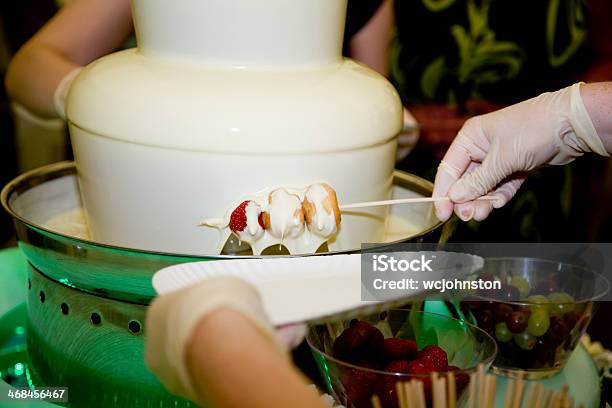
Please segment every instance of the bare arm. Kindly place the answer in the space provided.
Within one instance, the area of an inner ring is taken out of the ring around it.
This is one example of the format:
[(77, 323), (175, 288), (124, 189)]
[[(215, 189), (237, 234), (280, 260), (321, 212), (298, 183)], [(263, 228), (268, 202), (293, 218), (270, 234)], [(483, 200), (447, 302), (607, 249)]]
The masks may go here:
[(581, 92), (584, 104), (588, 112), (592, 122), (607, 152), (612, 154), (612, 82), (602, 82), (583, 85), (581, 88)]
[(303, 408), (324, 408), (325, 404), (309, 389), (305, 380), (279, 353), (277, 348), (246, 318), (233, 310), (225, 308), (209, 314), (200, 322), (187, 348), (187, 366), (195, 388), (214, 406), (220, 408), (240, 408), (244, 407), (257, 408), (282, 407)]
[(391, 39), (391, 30), (393, 22), (393, 0), (385, 0), (374, 15), (362, 29), (356, 34), (352, 38), (350, 42), (350, 51), (351, 57), (371, 67), (383, 75), (387, 76), (388, 72), (388, 53), (389, 43)]
[(128, 0), (75, 0), (59, 12), (31, 39), (19, 50), (11, 62), (6, 77), (6, 85), (9, 95), (31, 111), (43, 117), (56, 117), (53, 101), (54, 91), (64, 76), (77, 67), (85, 65), (94, 60), (115, 50), (127, 37), (132, 30), (131, 14)]

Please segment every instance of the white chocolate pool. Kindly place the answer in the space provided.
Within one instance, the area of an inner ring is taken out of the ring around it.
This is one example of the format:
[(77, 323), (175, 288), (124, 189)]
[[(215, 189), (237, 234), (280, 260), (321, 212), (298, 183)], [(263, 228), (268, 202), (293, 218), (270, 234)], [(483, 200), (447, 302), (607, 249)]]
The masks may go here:
[[(85, 218), (79, 197), (78, 187), (75, 175), (69, 175), (37, 186), (22, 194), (16, 209), (24, 218), (35, 224), (57, 233), (85, 240), (92, 240)], [(432, 205), (428, 203), (404, 205), (392, 206), (385, 227), (384, 242), (392, 242), (400, 240), (405, 240), (432, 228), (438, 224), (434, 214)], [(402, 186), (394, 185), (392, 194), (393, 198), (401, 198), (422, 197), (423, 195)], [(194, 223), (193, 229), (202, 229)]]

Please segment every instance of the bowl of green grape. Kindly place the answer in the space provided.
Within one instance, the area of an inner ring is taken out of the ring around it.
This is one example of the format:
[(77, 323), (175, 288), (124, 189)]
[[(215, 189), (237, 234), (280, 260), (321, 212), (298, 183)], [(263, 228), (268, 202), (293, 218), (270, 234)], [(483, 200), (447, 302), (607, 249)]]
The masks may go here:
[(528, 379), (540, 379), (553, 376), (562, 370), (588, 326), (597, 307), (597, 301), (607, 293), (609, 284), (606, 278), (586, 267), (548, 260), (528, 258), (487, 258), (483, 269), (471, 278), (494, 282), (493, 289), (476, 291), (460, 303), (466, 317), (496, 339), (499, 351), (492, 365), (493, 372), (511, 377), (523, 376)]

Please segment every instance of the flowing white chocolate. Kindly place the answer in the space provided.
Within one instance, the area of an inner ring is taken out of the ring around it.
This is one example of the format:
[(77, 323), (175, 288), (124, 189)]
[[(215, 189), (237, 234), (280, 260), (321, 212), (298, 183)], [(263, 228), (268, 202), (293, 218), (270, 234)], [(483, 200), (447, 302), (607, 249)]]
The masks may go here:
[(254, 201), (250, 201), (247, 205), (245, 209), (246, 219), (246, 227), (241, 231), (234, 231), (238, 236), (241, 241), (251, 244), (255, 241), (260, 239), (264, 235), (265, 231), (259, 220), (262, 210), (261, 206)]
[(281, 240), (281, 242), (286, 239), (296, 238), (304, 232), (304, 216), (301, 199), (298, 195), (290, 193), (286, 190), (281, 188), (270, 193), (268, 200), (269, 228), (271, 235)]

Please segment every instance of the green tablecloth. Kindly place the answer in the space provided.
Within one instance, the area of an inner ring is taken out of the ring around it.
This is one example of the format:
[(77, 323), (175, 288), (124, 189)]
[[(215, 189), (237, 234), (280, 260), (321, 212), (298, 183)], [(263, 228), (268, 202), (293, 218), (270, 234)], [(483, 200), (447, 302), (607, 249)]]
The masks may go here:
[[(27, 276), (27, 264), (24, 256), (18, 248), (9, 248), (11, 249), (0, 250), (0, 318), (6, 313), (15, 307), (21, 304), (25, 301)], [(10, 388), (5, 382), (0, 381), (0, 408), (53, 408), (55, 405), (43, 402), (2, 402), (7, 394)], [(3, 328), (0, 328), (1, 333)]]
[[(0, 250), (0, 311), (5, 311), (23, 302), (25, 294), (25, 284), (27, 277), (27, 265), (24, 257), (18, 248), (9, 248), (11, 249)], [(4, 278), (9, 274), (13, 276), (9, 279)], [(16, 296), (17, 293), (23, 293), (23, 296)]]

